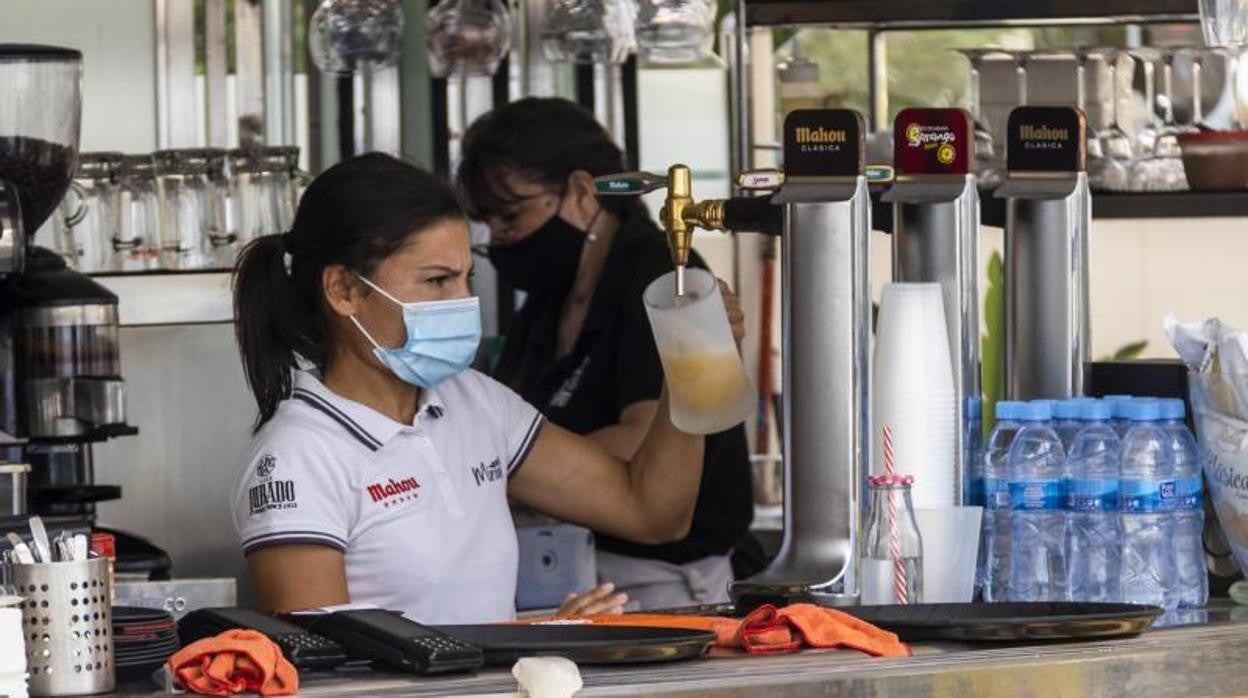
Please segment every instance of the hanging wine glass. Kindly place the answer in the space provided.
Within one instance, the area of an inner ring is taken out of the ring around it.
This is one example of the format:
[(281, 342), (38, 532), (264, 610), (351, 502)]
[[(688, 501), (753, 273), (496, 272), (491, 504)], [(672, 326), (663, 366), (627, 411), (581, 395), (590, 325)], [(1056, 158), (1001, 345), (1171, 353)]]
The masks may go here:
[(457, 73), (465, 75), (492, 75), (510, 48), (511, 32), (511, 14), (501, 0), (446, 0), (431, 8), (426, 16), (426, 41), (431, 73), (438, 78)]
[(1159, 50), (1163, 68), (1162, 80), (1163, 90), (1163, 123), (1157, 130), (1153, 149), (1149, 155), (1136, 161), (1132, 167), (1130, 188), (1134, 191), (1178, 191), (1187, 189), (1178, 137), (1183, 130), (1175, 123), (1173, 82), (1175, 49), (1164, 48)]
[(1087, 78), (1088, 66), (1093, 56), (1093, 49), (1081, 46), (1070, 50), (1075, 59), (1076, 79), (1076, 106), (1084, 114), (1087, 121), (1086, 146), (1088, 160), (1091, 162), (1103, 156), (1098, 135), (1100, 129), (1088, 116), (1088, 89)]
[(1191, 133), (1209, 130), (1205, 123), (1203, 99), (1203, 83), (1204, 61), (1208, 51), (1198, 47), (1186, 47), (1180, 50), (1180, 54), (1188, 56), (1191, 62), (1191, 69), (1192, 73), (1191, 82), (1192, 115), (1189, 123), (1182, 131)]
[(315, 11), (309, 23), (308, 37), (309, 53), (315, 65), (323, 72), (333, 74), (350, 74), (365, 64), (380, 67), (395, 65), (399, 56), (402, 42), (404, 19), (403, 9), (397, 0), (324, 0)]
[(1119, 85), (1118, 62), (1120, 54), (1116, 48), (1099, 48), (1091, 50), (1091, 55), (1105, 61), (1107, 67), (1109, 86), (1109, 126), (1098, 131), (1099, 159), (1089, 162), (1088, 175), (1093, 188), (1110, 191), (1126, 191), (1129, 187), (1130, 166), (1135, 156), (1130, 138), (1121, 127), (1118, 116)]
[(1130, 55), (1136, 60), (1140, 62), (1144, 78), (1144, 102), (1146, 107), (1144, 124), (1136, 130), (1135, 135), (1137, 150), (1143, 156), (1149, 156), (1153, 153), (1161, 127), (1161, 122), (1157, 116), (1156, 71), (1156, 63), (1160, 58), (1160, 52), (1157, 48), (1145, 47), (1130, 50)]
[(554, 0), (551, 6), (541, 33), (543, 52), (550, 62), (622, 64), (636, 48), (635, 27), (637, 8), (634, 0)]
[(1238, 94), (1239, 86), (1239, 56), (1248, 41), (1248, 0), (1200, 0), (1199, 5), (1202, 33), (1207, 46), (1224, 50), (1226, 56), (1232, 101), (1232, 119), (1236, 129), (1244, 128), (1240, 115)]
[(650, 62), (659, 63), (692, 63), (709, 56), (713, 45), (716, 3), (709, 0), (640, 0), (636, 25), (636, 41), (640, 55)]

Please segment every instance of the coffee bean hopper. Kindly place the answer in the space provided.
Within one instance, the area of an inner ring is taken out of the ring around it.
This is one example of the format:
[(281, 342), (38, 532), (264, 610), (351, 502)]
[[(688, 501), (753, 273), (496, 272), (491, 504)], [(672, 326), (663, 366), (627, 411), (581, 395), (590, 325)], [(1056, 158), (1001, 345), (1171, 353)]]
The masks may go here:
[(76, 49), (0, 43), (0, 462), (30, 463), (29, 510), (68, 527), (89, 525), (94, 518), (94, 502), (120, 497), (120, 488), (96, 486), (90, 446), (113, 437), (138, 432), (125, 421), (125, 404), (118, 349), (118, 298), (91, 278), (68, 268), (61, 257), (32, 243), (37, 230), (54, 211), (68, 189), (78, 161), (81, 100), (82, 55)]

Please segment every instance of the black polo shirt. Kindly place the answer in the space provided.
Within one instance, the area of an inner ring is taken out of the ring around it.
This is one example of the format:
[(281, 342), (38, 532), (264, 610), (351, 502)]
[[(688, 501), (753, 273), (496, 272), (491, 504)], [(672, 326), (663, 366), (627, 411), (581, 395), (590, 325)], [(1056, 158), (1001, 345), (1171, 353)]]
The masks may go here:
[[(622, 219), (579, 337), (569, 355), (556, 359), (556, 341), (560, 310), (564, 299), (548, 294), (530, 294), (508, 329), (496, 372), (499, 379), (515, 390), (554, 423), (578, 434), (587, 434), (618, 423), (623, 409), (636, 402), (660, 398), (663, 371), (642, 300), (644, 287), (673, 267), (663, 232), (640, 211)], [(753, 511), (751, 474), (744, 425), (707, 437), (702, 478), (690, 535), (680, 542), (660, 545), (641, 545), (598, 534), (597, 548), (625, 555), (656, 559), (681, 564), (712, 555), (726, 554), (748, 531)], [(707, 268), (696, 252), (690, 260), (692, 267)]]

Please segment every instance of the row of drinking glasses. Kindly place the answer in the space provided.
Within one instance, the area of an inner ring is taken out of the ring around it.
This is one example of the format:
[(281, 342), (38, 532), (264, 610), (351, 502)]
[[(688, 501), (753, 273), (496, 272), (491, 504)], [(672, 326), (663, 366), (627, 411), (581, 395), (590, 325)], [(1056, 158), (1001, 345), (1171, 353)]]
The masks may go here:
[[(993, 186), (1000, 181), (1005, 154), (983, 119), (980, 96), (981, 72), (985, 61), (991, 57), (1008, 57), (1013, 61), (1018, 105), (1028, 104), (1028, 69), (1035, 58), (1073, 58), (1076, 72), (1076, 106), (1086, 112), (1088, 99), (1087, 74), (1092, 61), (1099, 59), (1105, 63), (1111, 88), (1108, 105), (1108, 125), (1098, 127), (1090, 123), (1087, 132), (1088, 174), (1093, 189), (1116, 191), (1174, 191), (1187, 189), (1178, 138), (1180, 134), (1209, 130), (1203, 114), (1201, 78), (1210, 50), (1198, 47), (1168, 47), (1125, 50), (1105, 47), (1078, 47), (1069, 49), (1019, 50), (996, 48), (955, 49), (967, 58), (969, 65), (968, 106), (975, 120), (977, 170), (987, 186)], [(1120, 60), (1139, 61), (1144, 73), (1144, 101), (1148, 108), (1146, 121), (1130, 135), (1122, 128), (1118, 111), (1118, 93)], [(1174, 64), (1178, 56), (1190, 57), (1192, 74), (1191, 98), (1193, 106), (1192, 119), (1187, 124), (1177, 124), (1174, 112)], [(1234, 57), (1218, 49), (1226, 58), (1234, 90)], [(1156, 75), (1158, 65), (1161, 69), (1163, 95), (1157, 95)]]
[(147, 156), (105, 152), (82, 154), (72, 186), (53, 221), (56, 249), (73, 267), (86, 272), (205, 269), (231, 267), (241, 244), (260, 236), (282, 232), (291, 225), (301, 186), (307, 183), (306, 175), (298, 170), (299, 148), (283, 146), (241, 150), (201, 149), (162, 150)]

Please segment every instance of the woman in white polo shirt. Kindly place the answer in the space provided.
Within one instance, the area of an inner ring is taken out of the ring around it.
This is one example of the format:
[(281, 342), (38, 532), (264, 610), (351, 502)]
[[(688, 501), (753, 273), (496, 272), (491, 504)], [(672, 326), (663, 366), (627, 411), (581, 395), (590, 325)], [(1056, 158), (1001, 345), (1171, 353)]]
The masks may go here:
[[(233, 515), (260, 602), (271, 611), (287, 611), (353, 602), (371, 602), (429, 624), (503, 621), (513, 617), (518, 548), (507, 500), (629, 540), (652, 544), (681, 538), (689, 528), (701, 472), (704, 439), (676, 431), (667, 415), (666, 395), (644, 443), (629, 463), (612, 456), (589, 440), (552, 425), (509, 389), (468, 368), (480, 336), (479, 307), (469, 288), (472, 261), (467, 224), (451, 189), (435, 177), (387, 155), (369, 154), (336, 164), (315, 180), (303, 195), (291, 232), (256, 240), (243, 251), (234, 279), (236, 330), (246, 375), (259, 407), (257, 430), (240, 475)], [(602, 587), (565, 605), (569, 612), (619, 607), (624, 599)]]

